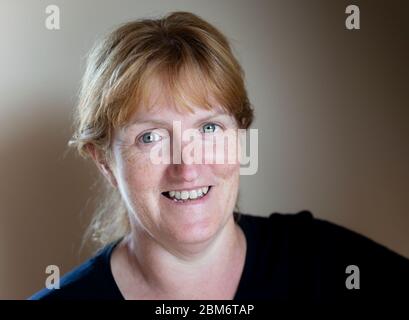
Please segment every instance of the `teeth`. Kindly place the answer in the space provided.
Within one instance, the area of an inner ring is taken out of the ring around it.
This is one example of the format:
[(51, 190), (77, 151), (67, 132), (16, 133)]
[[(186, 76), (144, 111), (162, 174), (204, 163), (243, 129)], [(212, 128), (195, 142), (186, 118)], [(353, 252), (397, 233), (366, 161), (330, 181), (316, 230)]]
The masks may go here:
[(178, 200), (197, 199), (202, 197), (208, 193), (209, 187), (205, 187), (194, 190), (189, 190), (191, 191), (186, 190), (180, 191), (169, 191), (169, 195), (171, 198), (175, 198)]
[(189, 198), (192, 199), (196, 199), (198, 197), (197, 194), (196, 190), (193, 190), (189, 192)]

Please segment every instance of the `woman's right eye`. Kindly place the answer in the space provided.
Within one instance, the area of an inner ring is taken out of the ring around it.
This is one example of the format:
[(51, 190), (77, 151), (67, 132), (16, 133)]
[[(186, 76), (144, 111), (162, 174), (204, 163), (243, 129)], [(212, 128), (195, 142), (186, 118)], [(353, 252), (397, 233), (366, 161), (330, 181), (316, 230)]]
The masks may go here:
[(149, 144), (153, 142), (156, 142), (161, 140), (161, 136), (158, 133), (154, 132), (146, 132), (148, 133), (144, 133), (139, 139), (141, 143), (145, 144)]

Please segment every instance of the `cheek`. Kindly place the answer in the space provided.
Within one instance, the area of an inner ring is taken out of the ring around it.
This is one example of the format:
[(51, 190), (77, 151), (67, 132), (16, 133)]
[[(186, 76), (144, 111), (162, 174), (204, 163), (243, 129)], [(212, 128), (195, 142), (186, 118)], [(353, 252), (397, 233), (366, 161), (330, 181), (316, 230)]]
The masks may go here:
[(241, 164), (238, 163), (234, 164), (216, 164), (210, 165), (212, 170), (214, 174), (219, 180), (220, 183), (225, 184), (238, 184), (239, 178), (240, 169), (240, 165)]
[(152, 164), (142, 157), (137, 157), (123, 163), (121, 172), (120, 187), (122, 196), (126, 201), (129, 211), (136, 220), (149, 229), (155, 228), (151, 217), (159, 212), (159, 200), (160, 192), (158, 186), (159, 186), (163, 168), (159, 165)]
[(222, 133), (218, 134), (214, 136), (206, 137), (201, 141), (204, 145), (203, 151), (204, 151), (203, 159), (203, 163), (210, 164), (225, 164), (234, 165), (240, 163), (241, 148), (241, 144), (239, 134), (238, 136), (237, 130), (229, 129)]
[(218, 190), (215, 199), (215, 206), (223, 212), (232, 212), (236, 204), (239, 190), (240, 168), (240, 164), (234, 165), (213, 165), (213, 172), (218, 178), (217, 188)]
[(120, 170), (120, 181), (127, 190), (127, 191), (135, 196), (141, 195), (139, 196), (150, 194), (158, 189), (159, 182), (162, 170), (161, 166), (152, 164), (149, 160), (145, 155), (135, 155), (133, 156), (129, 156), (121, 163)]

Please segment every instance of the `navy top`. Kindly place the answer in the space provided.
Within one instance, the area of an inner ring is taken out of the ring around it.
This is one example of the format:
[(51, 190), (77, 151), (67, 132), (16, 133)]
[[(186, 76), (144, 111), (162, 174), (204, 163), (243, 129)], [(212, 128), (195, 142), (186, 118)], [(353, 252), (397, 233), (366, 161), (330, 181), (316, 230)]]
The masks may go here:
[[(338, 225), (313, 217), (309, 211), (302, 211), (296, 214), (273, 213), (268, 217), (263, 217), (241, 214), (237, 223), (241, 226), (247, 241), (247, 249), (244, 268), (234, 300), (253, 299), (265, 299), (279, 301), (328, 302), (373, 300), (390, 299), (394, 301), (406, 299), (409, 286), (409, 260), (379, 244), (359, 234)], [(99, 251), (96, 255), (61, 278), (60, 289), (43, 289), (29, 298), (33, 300), (90, 299), (120, 300), (124, 299), (114, 279), (110, 266), (111, 253), (118, 242), (109, 244)], [(347, 289), (347, 283), (353, 285), (353, 289)]]

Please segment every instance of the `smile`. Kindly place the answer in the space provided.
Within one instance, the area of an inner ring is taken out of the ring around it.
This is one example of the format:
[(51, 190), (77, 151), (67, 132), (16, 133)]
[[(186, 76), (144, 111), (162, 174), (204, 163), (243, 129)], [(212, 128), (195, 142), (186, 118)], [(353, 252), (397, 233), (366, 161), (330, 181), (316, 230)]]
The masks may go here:
[(196, 189), (190, 190), (171, 191), (163, 192), (162, 195), (171, 200), (178, 203), (182, 203), (196, 201), (206, 197), (206, 196), (210, 191), (212, 187), (213, 186), (209, 186), (200, 188)]

